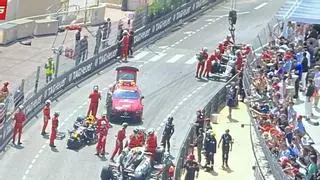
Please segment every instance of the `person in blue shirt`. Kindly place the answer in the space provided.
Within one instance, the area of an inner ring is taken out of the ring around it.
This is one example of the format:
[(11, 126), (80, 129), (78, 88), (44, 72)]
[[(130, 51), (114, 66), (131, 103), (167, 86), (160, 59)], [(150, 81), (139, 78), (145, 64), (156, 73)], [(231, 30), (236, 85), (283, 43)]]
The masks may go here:
[(299, 88), (300, 82), (302, 78), (302, 65), (301, 63), (297, 63), (295, 69), (295, 75), (299, 76), (298, 77), (295, 82), (295, 93), (294, 98), (297, 99), (299, 98)]
[(304, 136), (306, 133), (305, 127), (304, 126), (302, 120), (303, 117), (300, 115), (299, 117), (298, 115), (296, 126), (296, 128), (301, 135)]

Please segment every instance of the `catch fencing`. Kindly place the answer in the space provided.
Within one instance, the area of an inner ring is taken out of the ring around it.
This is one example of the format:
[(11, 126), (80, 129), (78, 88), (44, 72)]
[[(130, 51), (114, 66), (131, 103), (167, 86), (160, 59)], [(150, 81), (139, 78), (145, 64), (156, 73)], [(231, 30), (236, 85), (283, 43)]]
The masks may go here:
[[(267, 45), (271, 42), (277, 39), (281, 34), (281, 22), (274, 18), (268, 23), (266, 27), (262, 29), (255, 39), (253, 41), (252, 45), (255, 50), (255, 54), (249, 58), (246, 62), (243, 74), (243, 84), (247, 99), (247, 106), (253, 128), (258, 137), (259, 145), (263, 152), (266, 160), (268, 163), (268, 169), (270, 169), (270, 172), (263, 172), (261, 171), (258, 175), (256, 172), (256, 179), (261, 180), (265, 180), (271, 173), (275, 179), (281, 179), (283, 180), (288, 179), (286, 175), (283, 172), (277, 160), (271, 152), (267, 146), (265, 140), (261, 134), (257, 124), (249, 108), (249, 104), (257, 100), (254, 96), (253, 80), (256, 75), (256, 71), (255, 67), (259, 64), (259, 59), (260, 53), (266, 45)], [(264, 166), (261, 162), (257, 161), (257, 168), (262, 169), (261, 167)]]
[[(48, 83), (45, 82), (45, 76), (43, 67), (38, 67), (36, 72), (24, 79), (19, 87), (15, 92), (19, 92), (18, 95), (11, 95), (12, 99), (16, 98), (16, 100), (21, 99), (18, 103), (13, 100), (11, 105), (19, 103), (24, 105), (27, 118), (26, 125), (34, 116), (40, 112), (46, 100), (50, 99), (52, 100), (58, 97), (81, 82), (90, 77), (95, 73), (114, 63), (117, 55), (118, 48), (118, 44), (114, 42), (114, 44), (102, 50), (96, 55), (92, 55), (92, 50), (89, 49), (89, 58), (75, 67), (75, 63), (70, 60), (64, 64), (62, 59), (58, 64), (57, 70), (58, 70), (57, 76), (53, 80)], [(141, 44), (149, 39), (158, 35), (162, 32), (177, 24), (177, 22), (186, 20), (193, 15), (201, 12), (215, 5), (211, 0), (202, 0), (200, 1), (187, 3), (173, 11), (135, 31), (135, 45)], [(13, 133), (12, 120), (11, 116), (8, 116), (0, 125), (0, 151), (2, 151), (12, 137)], [(71, 37), (70, 40), (70, 47), (73, 47), (75, 39)], [(89, 48), (95, 45), (89, 42)], [(64, 38), (63, 35), (59, 34), (59, 38)], [(116, 37), (116, 32), (112, 37)]]
[[(183, 167), (187, 158), (187, 157), (193, 150), (192, 144), (195, 144), (196, 136), (195, 127), (192, 123), (189, 127), (189, 128), (188, 132), (184, 139), (183, 144), (180, 148), (178, 155), (176, 157), (175, 162), (176, 160), (175, 179), (177, 180), (181, 179), (184, 169)], [(216, 114), (220, 112), (226, 105), (228, 88), (232, 82), (236, 82), (237, 84), (238, 80), (239, 74), (237, 74), (228, 81), (225, 86), (220, 89), (211, 99), (203, 109), (202, 111), (204, 112), (205, 118), (210, 118), (211, 114)]]

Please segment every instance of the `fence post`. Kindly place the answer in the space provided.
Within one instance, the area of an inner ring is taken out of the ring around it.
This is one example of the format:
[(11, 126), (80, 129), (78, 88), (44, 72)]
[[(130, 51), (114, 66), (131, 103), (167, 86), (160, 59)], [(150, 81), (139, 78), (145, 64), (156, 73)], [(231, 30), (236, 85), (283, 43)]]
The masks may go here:
[(54, 53), (56, 54), (56, 66), (55, 71), (56, 69), (55, 74), (55, 78), (59, 77), (58, 76), (58, 71), (59, 67), (60, 57), (62, 53), (63, 46), (61, 44), (58, 49), (54, 49)]
[(263, 44), (261, 40), (260, 35), (257, 36), (257, 37), (259, 41), (261, 47), (263, 48), (264, 45)]
[(37, 92), (39, 82), (40, 70), (40, 66), (37, 66), (36, 80), (35, 83), (34, 93), (36, 94)]
[(22, 79), (21, 82), (20, 89), (23, 94), (24, 94), (24, 89), (25, 79)]

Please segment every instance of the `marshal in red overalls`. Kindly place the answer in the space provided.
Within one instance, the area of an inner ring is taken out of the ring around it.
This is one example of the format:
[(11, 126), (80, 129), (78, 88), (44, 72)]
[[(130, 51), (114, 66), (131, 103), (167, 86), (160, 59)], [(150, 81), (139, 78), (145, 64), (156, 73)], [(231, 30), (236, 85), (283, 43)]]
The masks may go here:
[(124, 146), (123, 141), (126, 137), (126, 129), (128, 125), (127, 123), (123, 123), (122, 126), (124, 127), (120, 130), (119, 130), (116, 137), (117, 137), (116, 141), (116, 145), (112, 155), (110, 159), (112, 161), (114, 161), (114, 157), (118, 152), (119, 156), (122, 151), (123, 147), (123, 144)]
[(207, 48), (203, 48), (200, 52), (198, 56), (199, 56), (198, 59), (197, 67), (196, 72), (196, 76), (194, 77), (198, 78), (202, 78), (203, 70), (204, 70), (205, 62), (206, 61), (208, 57)]
[(134, 130), (134, 132), (131, 136), (130, 134), (129, 142), (129, 146), (128, 144), (129, 149), (135, 148), (136, 147), (140, 147), (141, 145), (140, 139), (139, 137), (138, 130)]
[(152, 161), (153, 160), (155, 160), (156, 150), (158, 145), (157, 144), (157, 137), (154, 133), (154, 130), (150, 130), (148, 133), (148, 136), (146, 142), (146, 152), (150, 152), (151, 154)]
[(45, 102), (47, 103), (46, 104), (44, 108), (43, 109), (43, 125), (41, 133), (41, 135), (45, 135), (46, 133), (45, 131), (47, 127), (49, 121), (51, 117), (50, 116), (50, 106), (51, 102), (49, 100)]
[(126, 62), (128, 57), (129, 43), (129, 39), (130, 39), (127, 31), (124, 31), (123, 34), (124, 35), (122, 41), (121, 39), (122, 43), (121, 54), (121, 58), (124, 58)]
[(100, 155), (98, 154), (104, 155), (105, 153), (105, 148), (106, 142), (108, 131), (110, 127), (110, 125), (108, 121), (102, 121), (100, 125), (100, 126), (97, 127), (98, 142), (96, 148), (97, 152), (96, 155)]
[(96, 117), (97, 112), (99, 103), (100, 98), (101, 100), (101, 95), (98, 91), (98, 86), (96, 86), (95, 85), (94, 90), (89, 96), (90, 100), (89, 110), (88, 108), (87, 116), (90, 116), (88, 115), (92, 114), (92, 116)]
[(59, 121), (58, 116), (59, 118), (59, 114), (60, 113), (56, 112), (55, 111), (54, 116), (52, 120), (52, 126), (51, 130), (50, 141), (49, 145), (52, 147), (57, 147), (54, 144), (55, 139), (56, 139), (58, 129), (57, 131), (57, 129), (59, 125)]
[(13, 144), (15, 144), (15, 138), (18, 133), (18, 143), (19, 145), (23, 143), (21, 143), (21, 139), (23, 123), (26, 119), (26, 116), (24, 112), (23, 111), (23, 106), (19, 106), (18, 110), (19, 111), (14, 114), (14, 119), (15, 123), (14, 128), (13, 140)]

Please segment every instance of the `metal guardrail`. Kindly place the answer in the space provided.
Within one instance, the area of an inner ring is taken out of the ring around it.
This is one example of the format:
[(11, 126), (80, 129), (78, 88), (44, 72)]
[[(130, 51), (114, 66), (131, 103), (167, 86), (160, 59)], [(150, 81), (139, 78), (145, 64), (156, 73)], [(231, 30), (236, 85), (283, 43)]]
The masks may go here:
[[(206, 118), (210, 118), (210, 115), (213, 114), (219, 113), (226, 105), (227, 97), (227, 87), (232, 83), (230, 82), (235, 82), (238, 80), (239, 74), (237, 74), (228, 81), (225, 86), (220, 89), (211, 99), (203, 109)], [(176, 160), (175, 179), (177, 180), (181, 179), (181, 177), (183, 173), (183, 166), (187, 157), (193, 150), (193, 148), (189, 145), (194, 143), (196, 137), (195, 134), (195, 129), (194, 125), (190, 125), (187, 135), (184, 140), (182, 145), (184, 146), (180, 147), (179, 153), (177, 156)]]
[[(67, 70), (60, 74), (49, 83), (39, 86), (37, 91), (31, 91), (23, 86), (21, 88), (26, 96), (21, 103), (24, 105), (27, 116), (27, 123), (37, 114), (39, 113), (47, 99), (54, 99), (58, 97), (81, 82), (90, 77), (95, 73), (103, 69), (113, 63), (117, 55), (118, 45), (116, 44), (103, 50), (97, 55), (91, 57), (77, 66), (72, 66)], [(191, 2), (182, 7), (151, 23), (135, 32), (135, 45), (141, 44), (145, 41), (157, 35), (161, 32), (175, 24), (182, 19), (187, 19), (187, 17), (200, 11), (204, 7), (211, 6), (211, 0), (202, 0), (199, 2)], [(5, 122), (0, 125), (0, 151), (2, 151), (8, 143), (12, 136), (12, 119), (8, 118)], [(35, 78), (30, 78), (30, 80), (26, 80), (21, 84), (28, 84), (30, 81), (31, 86), (36, 84)], [(31, 92), (29, 95), (25, 92)]]

